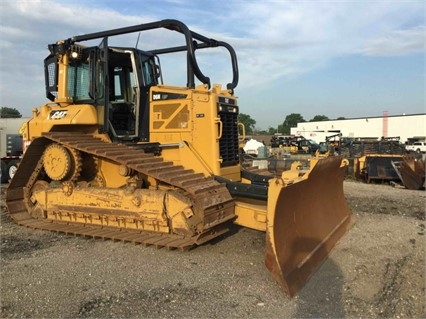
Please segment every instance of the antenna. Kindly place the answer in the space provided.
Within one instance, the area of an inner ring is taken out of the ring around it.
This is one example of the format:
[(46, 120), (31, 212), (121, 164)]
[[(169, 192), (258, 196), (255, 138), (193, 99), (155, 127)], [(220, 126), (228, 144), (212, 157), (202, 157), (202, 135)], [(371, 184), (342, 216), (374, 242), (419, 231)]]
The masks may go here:
[(137, 48), (140, 36), (140, 32), (139, 31), (136, 43), (135, 48)]

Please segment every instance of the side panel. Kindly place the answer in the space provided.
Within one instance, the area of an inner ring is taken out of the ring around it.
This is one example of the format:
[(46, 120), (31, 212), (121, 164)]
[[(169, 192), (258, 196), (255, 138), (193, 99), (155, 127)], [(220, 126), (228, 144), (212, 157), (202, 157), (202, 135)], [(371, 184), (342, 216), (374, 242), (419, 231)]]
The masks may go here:
[(240, 168), (238, 154), (238, 132), (237, 125), (238, 110), (235, 97), (225, 97), (219, 86), (215, 86), (211, 92), (203, 87), (198, 87), (194, 90), (185, 88), (171, 87), (152, 87), (150, 95), (151, 99), (150, 112), (150, 142), (157, 142), (162, 144), (162, 156), (166, 159), (190, 169), (201, 172), (207, 176), (212, 175), (222, 176), (232, 180), (240, 180)]
[(43, 132), (49, 132), (53, 130), (60, 131), (62, 126), (68, 130), (93, 132), (96, 130), (98, 122), (97, 111), (95, 107), (89, 104), (75, 105), (71, 105), (63, 107), (53, 105), (45, 105), (41, 107), (39, 111), (28, 123), (28, 130), (29, 134), (28, 139), (31, 140), (42, 135)]
[[(187, 168), (195, 168), (202, 169), (201, 172), (207, 175), (220, 173), (219, 136), (219, 120), (217, 116), (216, 96), (207, 91), (200, 91), (183, 88), (161, 88), (155, 87), (151, 89), (150, 124), (150, 142), (157, 142), (163, 145), (162, 150), (162, 155), (166, 160), (170, 160), (177, 164), (182, 165)], [(193, 153), (191, 157), (188, 153)], [(194, 163), (195, 160), (200, 163)]]

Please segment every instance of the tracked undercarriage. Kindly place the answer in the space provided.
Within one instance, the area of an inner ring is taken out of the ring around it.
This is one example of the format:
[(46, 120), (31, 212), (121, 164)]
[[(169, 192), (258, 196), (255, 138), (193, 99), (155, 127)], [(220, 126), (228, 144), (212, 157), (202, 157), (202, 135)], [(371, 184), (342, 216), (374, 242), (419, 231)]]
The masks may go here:
[[(99, 237), (170, 248), (187, 249), (194, 245), (203, 243), (227, 231), (227, 224), (234, 219), (234, 202), (226, 187), (213, 179), (176, 165), (135, 147), (131, 147), (104, 142), (90, 135), (71, 133), (47, 133), (32, 142), (18, 172), (9, 187), (6, 200), (10, 211), (10, 215), (18, 224), (34, 228), (92, 237)], [(115, 167), (118, 174), (111, 176), (102, 173), (113, 171), (111, 167)], [(101, 166), (106, 166), (107, 170), (103, 171)]]

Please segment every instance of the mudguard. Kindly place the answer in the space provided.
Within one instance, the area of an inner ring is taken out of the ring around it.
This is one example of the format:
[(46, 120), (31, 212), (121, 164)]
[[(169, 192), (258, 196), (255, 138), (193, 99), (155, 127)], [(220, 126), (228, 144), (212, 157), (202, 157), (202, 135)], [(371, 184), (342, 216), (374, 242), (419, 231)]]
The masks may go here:
[(312, 169), (298, 179), (287, 180), (283, 177), (271, 179), (269, 187), (268, 196), (265, 264), (275, 279), (290, 297), (295, 295), (303, 286), (325, 259), (335, 244), (346, 232), (350, 219), (351, 212), (346, 202), (343, 191), (343, 182), (347, 165), (339, 156), (320, 159)]

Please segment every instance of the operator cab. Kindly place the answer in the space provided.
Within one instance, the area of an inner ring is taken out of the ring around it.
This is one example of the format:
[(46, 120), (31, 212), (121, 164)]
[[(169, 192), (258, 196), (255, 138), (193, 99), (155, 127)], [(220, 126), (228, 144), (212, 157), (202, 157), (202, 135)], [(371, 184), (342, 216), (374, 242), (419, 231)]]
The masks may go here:
[(138, 141), (149, 141), (149, 88), (154, 85), (158, 84), (160, 78), (159, 73), (159, 62), (155, 63), (155, 57), (151, 54), (136, 49), (110, 48), (108, 54), (108, 76), (109, 80), (108, 93), (108, 106), (110, 134), (113, 139), (120, 139)]
[[(72, 105), (91, 104), (97, 108), (99, 128), (100, 132), (108, 132), (112, 140), (142, 142), (149, 142), (149, 88), (162, 82), (160, 64), (158, 56), (133, 48), (128, 48), (108, 47), (110, 48), (72, 46), (67, 53), (68, 59), (66, 64), (60, 57), (64, 49), (62, 44), (49, 45), (51, 53), (45, 60), (45, 70), (46, 94), (47, 98), (58, 103), (65, 102)], [(64, 85), (58, 85), (58, 75), (61, 70), (66, 70), (67, 77)]]

